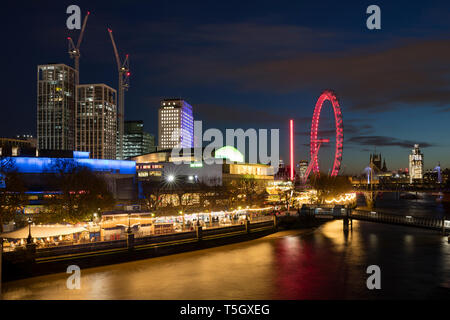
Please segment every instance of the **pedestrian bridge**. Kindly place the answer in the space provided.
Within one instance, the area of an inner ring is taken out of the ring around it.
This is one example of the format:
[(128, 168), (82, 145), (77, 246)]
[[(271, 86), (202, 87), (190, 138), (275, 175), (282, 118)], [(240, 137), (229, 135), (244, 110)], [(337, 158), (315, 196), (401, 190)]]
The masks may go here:
[(309, 214), (313, 214), (316, 218), (335, 219), (344, 219), (344, 226), (349, 224), (351, 225), (352, 220), (357, 220), (374, 222), (422, 228), (445, 232), (450, 231), (450, 220), (445, 220), (445, 218), (423, 217), (415, 217), (407, 215), (393, 214), (383, 212), (344, 209), (328, 208), (315, 208), (314, 211), (309, 211)]

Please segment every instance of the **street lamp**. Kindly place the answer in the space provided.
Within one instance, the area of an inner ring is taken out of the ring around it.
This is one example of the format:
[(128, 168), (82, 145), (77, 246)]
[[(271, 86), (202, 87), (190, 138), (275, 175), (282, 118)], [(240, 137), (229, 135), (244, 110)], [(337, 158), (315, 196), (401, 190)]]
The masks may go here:
[(168, 175), (167, 180), (169, 182), (174, 182), (175, 178), (175, 176), (171, 174), (172, 175)]
[(31, 244), (32, 243), (31, 230), (31, 226), (32, 220), (30, 216), (28, 219), (29, 233), (27, 239), (27, 244)]
[(131, 233), (131, 229), (130, 218), (130, 214), (128, 214), (128, 228), (127, 233)]

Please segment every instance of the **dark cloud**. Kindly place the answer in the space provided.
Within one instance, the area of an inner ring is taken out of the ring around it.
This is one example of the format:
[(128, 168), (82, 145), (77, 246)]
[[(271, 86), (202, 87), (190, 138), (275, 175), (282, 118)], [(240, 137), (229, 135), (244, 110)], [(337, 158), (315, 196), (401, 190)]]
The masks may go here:
[(323, 87), (324, 83), (334, 88), (342, 98), (349, 102), (352, 109), (357, 110), (379, 111), (383, 109), (393, 108), (406, 104), (424, 105), (429, 104), (442, 106), (450, 103), (450, 67), (448, 60), (450, 53), (450, 40), (436, 40), (434, 41), (417, 41), (382, 50), (366, 51), (355, 49), (343, 54), (336, 52), (329, 54), (301, 54), (295, 58), (279, 59), (253, 64), (235, 71), (235, 77), (242, 80), (241, 84), (252, 90), (264, 88), (271, 88), (280, 92), (288, 92), (298, 90), (299, 86), (305, 88)]
[(240, 91), (250, 91), (263, 92), (267, 90), (281, 94), (310, 90), (319, 93), (325, 87), (332, 87), (351, 109), (375, 112), (399, 107), (404, 105), (444, 107), (450, 103), (450, 65), (447, 60), (450, 55), (450, 40), (397, 39), (378, 44), (373, 43), (365, 47), (353, 46), (344, 49), (338, 45), (344, 39), (352, 38), (352, 35), (332, 33), (297, 26), (248, 23), (198, 26), (195, 30), (183, 35), (190, 41), (190, 45), (182, 51), (161, 52), (160, 57), (155, 60), (162, 68), (168, 68), (164, 76), (168, 81), (176, 76), (187, 84), (218, 83), (236, 86)]
[(394, 137), (380, 136), (356, 136), (348, 139), (347, 142), (350, 143), (365, 146), (392, 146), (404, 148), (411, 148), (418, 143), (422, 148), (431, 147), (435, 146), (435, 144), (425, 142), (421, 142), (406, 140), (398, 139)]
[[(349, 119), (344, 121), (344, 138), (351, 136), (355, 134), (360, 134), (358, 135), (371, 133), (375, 130), (371, 124), (362, 123), (368, 120), (356, 119), (351, 120)], [(330, 129), (319, 129), (319, 136), (327, 137), (331, 136), (335, 136), (336, 133), (334, 128)], [(309, 137), (310, 131), (298, 131), (294, 134), (300, 136), (308, 135)], [(311, 119), (308, 120), (311, 121)]]
[(219, 121), (222, 123), (247, 124), (246, 125), (258, 123), (260, 124), (275, 125), (288, 125), (288, 119), (292, 118), (296, 122), (301, 122), (310, 121), (310, 118), (296, 117), (292, 117), (287, 114), (278, 113), (267, 111), (268, 110), (276, 110), (276, 108), (267, 108), (263, 110), (259, 109), (255, 109), (245, 105), (232, 105), (227, 106), (223, 105), (211, 104), (204, 103), (204, 104), (195, 104), (195, 116), (196, 120), (213, 121)]

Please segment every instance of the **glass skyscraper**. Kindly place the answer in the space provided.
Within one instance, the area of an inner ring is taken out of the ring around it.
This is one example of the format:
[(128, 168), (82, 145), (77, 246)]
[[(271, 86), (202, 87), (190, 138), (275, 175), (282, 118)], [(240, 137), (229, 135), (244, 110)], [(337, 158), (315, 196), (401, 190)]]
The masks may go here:
[(124, 121), (124, 132), (123, 149), (124, 159), (126, 159), (137, 156), (147, 154), (156, 150), (155, 144), (155, 140), (154, 136), (144, 131), (144, 126), (143, 121)]

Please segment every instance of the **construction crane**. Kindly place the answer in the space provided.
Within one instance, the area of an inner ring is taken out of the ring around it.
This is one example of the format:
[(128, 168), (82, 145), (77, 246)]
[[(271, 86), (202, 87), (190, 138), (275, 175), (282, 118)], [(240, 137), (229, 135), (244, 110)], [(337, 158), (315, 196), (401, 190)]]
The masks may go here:
[(117, 150), (116, 154), (118, 159), (123, 159), (123, 145), (124, 123), (124, 96), (129, 87), (129, 78), (130, 74), (129, 67), (129, 56), (127, 53), (122, 64), (118, 52), (117, 47), (115, 43), (112, 31), (109, 27), (108, 32), (113, 46), (118, 72), (118, 108), (117, 127), (118, 129)]
[(69, 40), (68, 47), (68, 52), (70, 56), (70, 58), (74, 59), (75, 64), (76, 76), (75, 82), (77, 86), (79, 83), (79, 67), (80, 51), (80, 47), (83, 37), (88, 18), (90, 14), (89, 10), (84, 19), (76, 47), (71, 37), (66, 38)]

